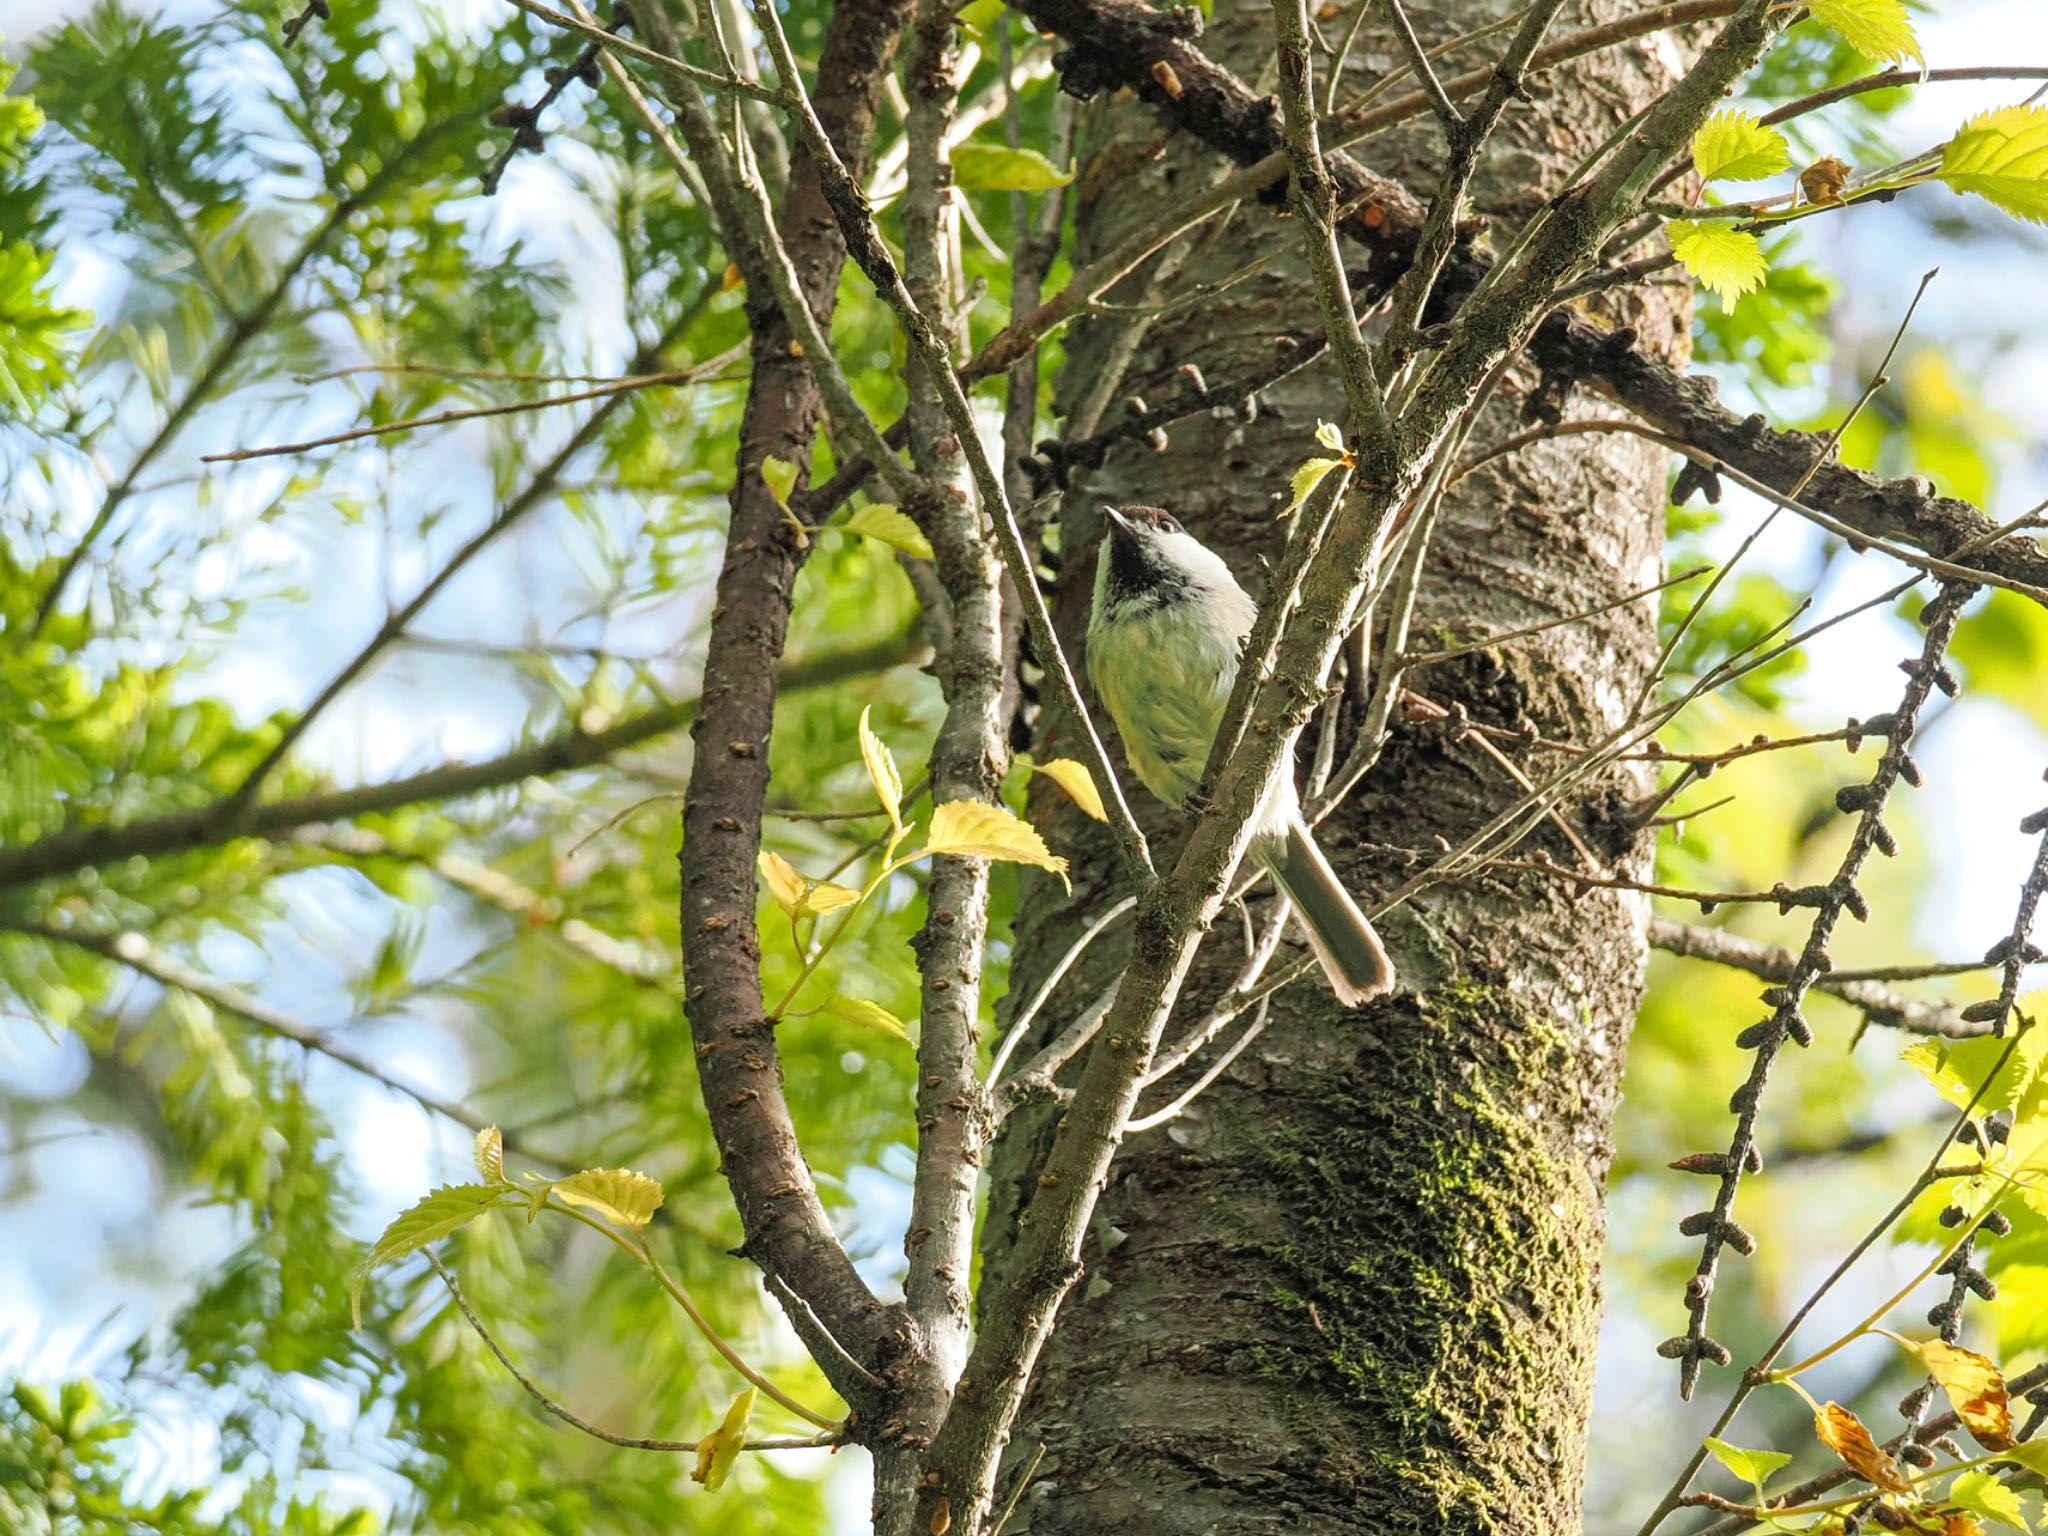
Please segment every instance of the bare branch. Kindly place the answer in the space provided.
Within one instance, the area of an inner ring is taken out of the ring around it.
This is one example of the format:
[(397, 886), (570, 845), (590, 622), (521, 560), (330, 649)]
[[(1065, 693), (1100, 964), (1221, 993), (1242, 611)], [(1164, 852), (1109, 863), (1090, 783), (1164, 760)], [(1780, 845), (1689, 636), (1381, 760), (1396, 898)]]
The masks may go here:
[[(1965, 1039), (1992, 1033), (1988, 1025), (1970, 1022), (1958, 1006), (1925, 1001), (1846, 972), (1822, 974), (1812, 985), (1860, 1009), (1869, 1021), (1915, 1033)], [(1798, 966), (1798, 953), (1751, 940), (1726, 931), (1681, 923), (1667, 918), (1652, 917), (1648, 936), (1651, 946), (1677, 955), (1734, 967), (1776, 984), (1790, 980)]]
[(736, 347), (693, 368), (613, 380), (594, 387), (544, 399), (453, 409), (394, 422), (355, 428), (308, 440), (201, 456), (202, 463), (238, 462), (268, 457), (294, 455), (386, 435), (469, 420), (529, 412), (598, 399), (645, 388), (686, 385), (702, 381), (745, 354), (745, 347)]
[(772, 102), (775, 93), (742, 77), (700, 69), (676, 57), (648, 47), (591, 22), (566, 13), (535, 0), (510, 0), (511, 4), (537, 18), (598, 43), (608, 52), (654, 65), (667, 79), (680, 80), (717, 93), (737, 95)]
[[(1465, 119), (1449, 98), (1400, 0), (1383, 0), (1388, 21), (1408, 60), (1409, 68), (1415, 76), (1423, 95), (1441, 122), (1448, 140), (1455, 145), (1461, 140), (1466, 124)], [(1361, 12), (1367, 7), (1361, 2)]]

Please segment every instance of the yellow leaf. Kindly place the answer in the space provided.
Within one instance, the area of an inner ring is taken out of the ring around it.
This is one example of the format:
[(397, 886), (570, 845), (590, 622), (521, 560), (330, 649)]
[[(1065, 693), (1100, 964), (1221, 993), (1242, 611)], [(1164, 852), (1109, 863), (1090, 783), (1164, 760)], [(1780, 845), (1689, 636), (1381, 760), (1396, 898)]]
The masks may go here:
[(1939, 178), (1959, 193), (1974, 193), (2019, 219), (2048, 225), (2048, 107), (2016, 106), (1989, 112), (1969, 120), (1944, 149)]
[(844, 994), (836, 994), (823, 1006), (822, 1011), (856, 1025), (877, 1030), (909, 1043), (910, 1037), (906, 1026), (890, 1011), (869, 1000)]
[(725, 1481), (739, 1452), (743, 1448), (747, 1429), (757, 1391), (750, 1387), (739, 1394), (733, 1401), (719, 1426), (698, 1442), (696, 1462), (692, 1474), (693, 1480), (712, 1490), (719, 1488)]
[(798, 904), (797, 915), (822, 915), (857, 902), (860, 898), (860, 892), (832, 882), (805, 877), (804, 892)]
[(787, 915), (795, 916), (804, 895), (804, 877), (784, 858), (771, 850), (763, 849), (758, 855), (757, 866), (767, 885), (771, 896)]
[(1319, 483), (1332, 471), (1344, 466), (1345, 460), (1337, 458), (1312, 457), (1304, 462), (1294, 473), (1290, 481), (1290, 500), (1281, 515), (1289, 515), (1301, 506)]
[(603, 1218), (638, 1230), (644, 1228), (664, 1201), (664, 1191), (658, 1182), (644, 1174), (629, 1170), (588, 1169), (553, 1183), (552, 1193), (566, 1204), (590, 1209)]
[(501, 1184), (505, 1182), (503, 1163), (503, 1137), (499, 1128), (493, 1124), (478, 1132), (475, 1140), (473, 1154), (475, 1165), (488, 1184)]
[(1697, 173), (1705, 180), (1728, 180), (1741, 181), (1767, 179), (1787, 169), (1790, 162), (1789, 146), (1783, 135), (1753, 115), (1726, 109), (1714, 114), (1696, 132), (1691, 145)]
[(1957, 1415), (1973, 1437), (1988, 1450), (2001, 1451), (2014, 1445), (2007, 1387), (1996, 1363), (1980, 1354), (1935, 1338), (1918, 1346), (1928, 1371), (1942, 1387)]
[(926, 536), (913, 520), (894, 505), (870, 504), (856, 510), (845, 525), (848, 530), (898, 549), (916, 558), (933, 559), (933, 550)]
[(795, 464), (774, 456), (763, 458), (760, 471), (764, 482), (779, 507), (789, 511), (789, 499), (798, 476), (798, 470)]
[(1336, 453), (1343, 452), (1343, 443), (1341, 429), (1334, 424), (1326, 421), (1319, 421), (1315, 432), (1316, 440), (1324, 447)]
[(1878, 1446), (1853, 1412), (1830, 1400), (1815, 1412), (1815, 1424), (1818, 1437), (1864, 1480), (1889, 1491), (1906, 1492), (1911, 1487), (1895, 1461)]
[(859, 901), (859, 892), (832, 882), (804, 876), (778, 854), (764, 848), (758, 856), (758, 866), (768, 886), (771, 895), (786, 914), (792, 917), (821, 915)]
[(1060, 758), (1036, 764), (1033, 770), (1051, 779), (1092, 819), (1106, 822), (1107, 816), (1102, 800), (1088, 768), (1076, 760)]
[(1836, 33), (1867, 59), (1880, 64), (1903, 59), (1923, 61), (1923, 55), (1903, 0), (1808, 0), (1808, 10), (1813, 19)]
[(1055, 873), (1067, 884), (1067, 860), (1051, 854), (1037, 830), (1005, 808), (974, 801), (952, 801), (934, 808), (924, 853), (982, 857), (1037, 866)]
[(858, 726), (859, 743), (862, 757), (879, 802), (889, 817), (893, 832), (900, 836), (903, 830), (901, 807), (903, 788), (901, 776), (890, 750), (871, 729), (869, 707), (863, 709)]
[(1704, 287), (1721, 297), (1725, 309), (1732, 309), (1737, 299), (1761, 285), (1769, 267), (1756, 236), (1736, 229), (1729, 220), (1673, 220), (1666, 228), (1673, 254)]

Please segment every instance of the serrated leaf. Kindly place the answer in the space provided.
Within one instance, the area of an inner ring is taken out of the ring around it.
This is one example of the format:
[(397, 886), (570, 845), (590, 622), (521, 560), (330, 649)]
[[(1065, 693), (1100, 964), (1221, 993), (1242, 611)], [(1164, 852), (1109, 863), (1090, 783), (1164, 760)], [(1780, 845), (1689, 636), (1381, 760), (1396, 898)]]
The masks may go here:
[(1875, 1486), (1894, 1492), (1908, 1492), (1910, 1485), (1895, 1461), (1878, 1446), (1855, 1414), (1831, 1400), (1815, 1411), (1816, 1434), (1840, 1459), (1860, 1476)]
[(739, 1394), (732, 1402), (719, 1426), (699, 1442), (692, 1479), (711, 1490), (719, 1488), (726, 1479), (743, 1445), (757, 1391), (750, 1387)]
[(1947, 1047), (1931, 1038), (1919, 1042), (1902, 1051), (1900, 1059), (1922, 1075), (1943, 1099), (1959, 1106), (1968, 1103), (1974, 1095), (1975, 1087), (1962, 1076), (1951, 1063), (1951, 1053)]
[(775, 456), (768, 456), (763, 459), (760, 472), (763, 480), (777, 504), (785, 511), (789, 511), (789, 500), (798, 476), (798, 469), (795, 464)]
[(1341, 429), (1333, 423), (1326, 421), (1319, 421), (1315, 433), (1318, 443), (1336, 453), (1343, 453), (1343, 442)]
[(1939, 178), (1958, 193), (1975, 193), (2016, 218), (2039, 224), (2048, 224), (2048, 107), (2016, 106), (1992, 111), (1969, 120), (1944, 149)]
[(1067, 860), (1051, 854), (1037, 830), (1004, 807), (973, 801), (952, 801), (934, 808), (924, 853), (983, 857), (1030, 865), (1054, 872), (1072, 889), (1067, 879)]
[(858, 735), (862, 758), (879, 802), (889, 818), (894, 833), (900, 837), (903, 830), (901, 807), (903, 788), (901, 776), (890, 750), (873, 731), (870, 725), (871, 706), (863, 708), (858, 725)]
[(2000, 1480), (1991, 1468), (1980, 1467), (1960, 1475), (1945, 1494), (1945, 1503), (2017, 1530), (2030, 1530), (2017, 1494)]
[(871, 1028), (909, 1042), (910, 1036), (904, 1023), (888, 1010), (869, 1000), (844, 994), (836, 994), (823, 1006), (821, 1011), (861, 1027)]
[(1752, 1450), (1735, 1446), (1709, 1435), (1704, 1441), (1706, 1447), (1722, 1465), (1752, 1485), (1757, 1491), (1761, 1502), (1764, 1486), (1770, 1477), (1793, 1459), (1788, 1453)]
[(924, 533), (911, 518), (894, 505), (870, 504), (856, 510), (845, 525), (849, 531), (878, 541), (921, 559), (933, 559), (933, 550)]
[(1036, 150), (970, 142), (956, 145), (949, 154), (956, 186), (968, 190), (1003, 191), (1042, 191), (1066, 185), (1072, 180), (1072, 173), (1063, 171)]
[(1989, 1451), (2002, 1451), (2014, 1444), (2007, 1386), (1997, 1365), (1985, 1356), (1936, 1338), (1918, 1346), (1928, 1370), (1942, 1388), (1961, 1421), (1975, 1439)]
[(1334, 458), (1312, 457), (1304, 462), (1290, 478), (1290, 500), (1281, 515), (1290, 515), (1302, 505), (1315, 488), (1330, 472), (1343, 466), (1345, 460)]
[(1753, 115), (1726, 109), (1711, 116), (1695, 133), (1692, 143), (1692, 153), (1697, 173), (1705, 180), (1745, 181), (1765, 179), (1785, 171), (1790, 165), (1789, 144), (1782, 134)]
[(639, 1230), (644, 1228), (664, 1201), (664, 1190), (656, 1180), (640, 1172), (617, 1169), (586, 1169), (554, 1183), (550, 1193), (568, 1205), (590, 1209), (604, 1219)]
[(506, 1182), (503, 1166), (503, 1137), (499, 1127), (491, 1125), (478, 1132), (474, 1143), (473, 1160), (480, 1174), (488, 1184), (501, 1185)]
[(1088, 768), (1077, 760), (1058, 758), (1035, 764), (1033, 771), (1051, 779), (1092, 819), (1105, 822), (1108, 818), (1100, 794)]
[(438, 1188), (394, 1219), (382, 1233), (356, 1275), (351, 1295), (353, 1325), (360, 1329), (360, 1299), (368, 1277), (376, 1268), (404, 1257), (452, 1233), (484, 1213), (504, 1197), (504, 1188), (490, 1185), (457, 1185)]
[(1726, 220), (1672, 220), (1666, 227), (1673, 254), (1704, 287), (1721, 297), (1725, 308), (1732, 309), (1737, 299), (1761, 286), (1769, 267), (1756, 236), (1736, 229)]
[(1924, 57), (1903, 0), (1808, 0), (1808, 10), (1813, 19), (1839, 35), (1863, 56), (1879, 64), (1908, 59), (1924, 63)]

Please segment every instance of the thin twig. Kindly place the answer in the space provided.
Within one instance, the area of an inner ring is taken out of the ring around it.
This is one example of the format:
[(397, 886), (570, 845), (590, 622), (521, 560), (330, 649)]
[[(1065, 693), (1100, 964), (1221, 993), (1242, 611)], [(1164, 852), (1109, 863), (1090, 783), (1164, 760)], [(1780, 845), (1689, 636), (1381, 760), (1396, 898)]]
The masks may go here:
[[(683, 1453), (696, 1452), (700, 1441), (683, 1442), (621, 1435), (597, 1427), (566, 1408), (522, 1372), (473, 1310), (452, 1272), (431, 1248), (425, 1255), (445, 1285), (468, 1324), (502, 1366), (544, 1411), (595, 1439), (624, 1448)], [(830, 1446), (839, 1443), (839, 1434), (804, 1437), (785, 1437), (745, 1441), (742, 1450), (794, 1449)]]
[(746, 355), (743, 344), (690, 369), (633, 377), (545, 399), (452, 409), (399, 421), (354, 428), (310, 440), (201, 455), (202, 463), (230, 463), (270, 457), (300, 454), (370, 438), (475, 419), (529, 412), (587, 401), (650, 387), (679, 386), (704, 381), (708, 375)]

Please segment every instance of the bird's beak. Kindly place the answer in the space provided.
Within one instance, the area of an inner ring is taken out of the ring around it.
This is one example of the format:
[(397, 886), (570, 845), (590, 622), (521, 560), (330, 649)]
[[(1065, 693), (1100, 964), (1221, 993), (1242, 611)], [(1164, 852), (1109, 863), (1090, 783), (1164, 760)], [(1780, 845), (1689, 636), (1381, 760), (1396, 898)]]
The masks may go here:
[(1132, 521), (1117, 507), (1105, 504), (1102, 510), (1112, 532), (1128, 538), (1136, 536), (1136, 528)]

